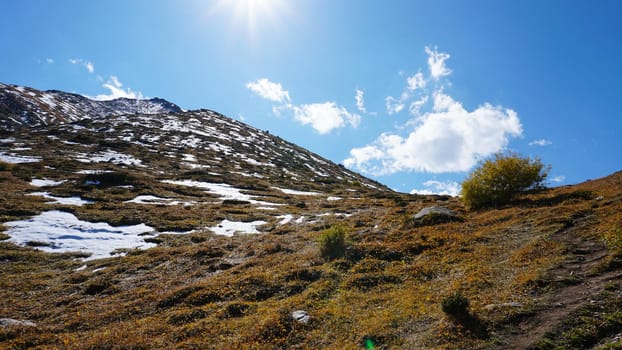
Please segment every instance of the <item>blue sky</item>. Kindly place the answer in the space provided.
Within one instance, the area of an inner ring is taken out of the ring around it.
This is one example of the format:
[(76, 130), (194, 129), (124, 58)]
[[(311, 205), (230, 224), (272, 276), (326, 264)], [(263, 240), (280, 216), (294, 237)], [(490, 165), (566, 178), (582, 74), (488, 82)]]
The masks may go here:
[(0, 2), (0, 22), (4, 26), (0, 62), (0, 81), (42, 89), (61, 89), (103, 99), (117, 96), (166, 98), (186, 109), (208, 108), (268, 131), (403, 192), (454, 192), (479, 160), (501, 150), (511, 150), (526, 156), (537, 156), (552, 167), (550, 186), (575, 183), (621, 170), (622, 122), (618, 106), (622, 92), (622, 2), (613, 0), (585, 1), (476, 0), (464, 1), (289, 0), (145, 0), (67, 1), (26, 0)]

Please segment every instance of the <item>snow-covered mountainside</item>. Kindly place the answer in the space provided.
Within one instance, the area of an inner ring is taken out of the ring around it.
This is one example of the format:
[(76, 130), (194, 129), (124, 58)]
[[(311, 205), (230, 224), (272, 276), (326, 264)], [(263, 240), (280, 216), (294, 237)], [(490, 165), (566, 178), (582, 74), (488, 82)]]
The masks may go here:
[(298, 184), (302, 182), (325, 186), (332, 183), (355, 182), (364, 184), (371, 188), (384, 188), (380, 185), (267, 132), (252, 127), (209, 110), (182, 111), (180, 107), (163, 99), (140, 100), (122, 99), (107, 101), (95, 101), (79, 95), (53, 90), (43, 92), (32, 88), (0, 84), (0, 124), (5, 134), (18, 140), (19, 147), (11, 147), (13, 143), (0, 143), (0, 155), (6, 159), (41, 159), (45, 164), (50, 149), (54, 150), (53, 159), (61, 155), (64, 162), (75, 161), (85, 163), (108, 163), (147, 168), (161, 174), (180, 173), (187, 171), (202, 171), (220, 176), (227, 176), (229, 181), (237, 177), (251, 177), (268, 180), (273, 183)]
[(31, 88), (0, 83), (0, 130), (13, 130), (17, 128), (49, 125), (75, 121), (87, 118), (97, 118), (106, 116), (138, 113), (143, 114), (152, 114), (170, 112), (182, 112), (181, 107), (160, 98), (154, 98), (146, 100), (139, 100), (123, 98), (105, 101), (93, 100), (81, 95), (54, 90), (42, 91)]
[[(334, 205), (341, 200), (359, 200), (363, 196), (393, 193), (384, 186), (280, 138), (210, 110), (180, 111), (178, 107), (163, 100), (136, 101), (127, 99), (103, 102), (93, 101), (80, 96), (57, 91), (40, 92), (34, 89), (4, 85), (4, 99), (0, 100), (0, 123), (17, 126), (0, 131), (0, 165), (14, 170), (27, 189), (8, 193), (0, 202), (0, 207), (11, 208), (20, 202), (37, 202), (49, 209), (70, 207), (80, 215), (76, 218), (52, 211), (34, 210), (27, 221), (5, 222), (6, 226), (14, 226), (12, 233), (15, 243), (28, 245), (30, 241), (45, 242), (45, 250), (56, 252), (80, 250), (91, 253), (96, 259), (118, 248), (149, 247), (146, 236), (137, 237), (120, 230), (110, 233), (123, 241), (112, 244), (112, 238), (92, 239), (90, 234), (95, 223), (84, 219), (95, 219), (118, 225), (149, 225), (154, 236), (169, 231), (209, 230), (218, 234), (257, 233), (259, 226), (276, 228), (290, 221), (320, 224), (325, 215), (352, 215), (355, 209)], [(59, 226), (59, 220), (76, 222), (88, 232), (83, 235)], [(194, 209), (178, 214), (179, 220), (170, 220), (167, 215), (181, 207)], [(102, 242), (112, 250), (101, 249)], [(61, 232), (58, 238), (49, 232)], [(221, 216), (232, 209), (232, 215)], [(152, 206), (160, 208), (151, 213)]]

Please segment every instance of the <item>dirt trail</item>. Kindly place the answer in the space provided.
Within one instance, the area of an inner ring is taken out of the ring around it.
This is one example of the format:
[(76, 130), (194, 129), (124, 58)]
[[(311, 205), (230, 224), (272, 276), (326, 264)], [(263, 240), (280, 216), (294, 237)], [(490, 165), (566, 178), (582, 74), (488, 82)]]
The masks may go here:
[[(570, 313), (586, 303), (590, 303), (592, 297), (602, 292), (607, 282), (621, 277), (620, 271), (615, 271), (598, 274), (593, 274), (594, 268), (603, 262), (607, 255), (607, 249), (601, 242), (587, 239), (579, 233), (588, 227), (590, 216), (580, 218), (569, 227), (552, 235), (551, 239), (561, 243), (568, 249), (568, 259), (547, 274), (547, 279), (554, 285), (558, 285), (549, 297), (540, 301), (542, 308), (537, 314), (524, 320), (518, 324), (500, 334), (503, 344), (498, 349), (525, 349), (538, 340), (547, 332), (552, 330), (563, 321)], [(576, 281), (576, 283), (567, 283), (570, 281)]]

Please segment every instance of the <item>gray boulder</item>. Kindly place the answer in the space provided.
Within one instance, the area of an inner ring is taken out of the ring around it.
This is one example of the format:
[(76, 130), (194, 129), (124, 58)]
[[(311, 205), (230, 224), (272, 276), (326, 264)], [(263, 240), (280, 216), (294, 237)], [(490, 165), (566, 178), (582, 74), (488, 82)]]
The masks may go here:
[(460, 222), (465, 220), (456, 213), (456, 212), (446, 208), (437, 206), (432, 206), (424, 208), (415, 215), (413, 221), (415, 227), (435, 225), (437, 224), (458, 221)]
[(304, 323), (304, 324), (308, 323), (310, 318), (307, 312), (303, 310), (295, 310), (297, 311), (293, 311), (291, 315), (294, 320), (300, 323)]
[(26, 320), (18, 320), (10, 318), (0, 318), (0, 327), (4, 328), (9, 327), (23, 326), (28, 327), (36, 327), (36, 324), (30, 321)]

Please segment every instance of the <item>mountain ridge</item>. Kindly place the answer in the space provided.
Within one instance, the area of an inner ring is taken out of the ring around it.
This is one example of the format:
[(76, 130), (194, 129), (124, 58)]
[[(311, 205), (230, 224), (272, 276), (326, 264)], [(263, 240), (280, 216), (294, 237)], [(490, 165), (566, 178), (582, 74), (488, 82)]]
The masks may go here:
[[(87, 140), (99, 140), (99, 133), (108, 134), (108, 143), (115, 143), (117, 148), (129, 147), (135, 145), (154, 152), (159, 148), (166, 146), (179, 151), (186, 148), (189, 152), (207, 152), (204, 161), (218, 166), (221, 159), (229, 160), (234, 159), (239, 167), (239, 161), (246, 162), (245, 166), (255, 167), (265, 172), (279, 168), (278, 178), (287, 178), (286, 172), (301, 172), (305, 177), (313, 179), (322, 184), (345, 177), (366, 183), (370, 186), (388, 190), (385, 186), (354, 173), (320, 156), (271, 134), (207, 109), (183, 111), (178, 106), (163, 99), (156, 98), (148, 100), (117, 99), (103, 102), (107, 109), (98, 109), (100, 101), (94, 101), (79, 95), (52, 90), (42, 92), (31, 88), (14, 86), (0, 91), (0, 109), (7, 100), (6, 96), (11, 95), (28, 102), (21, 105), (25, 108), (34, 108), (38, 116), (34, 122), (21, 124), (22, 129), (50, 133), (54, 135), (64, 134), (65, 138), (59, 142), (76, 142), (69, 140), (78, 137)], [(41, 113), (38, 102), (48, 99), (46, 94), (54, 93), (56, 104), (65, 107), (55, 110), (61, 117), (44, 119), (50, 113)], [(4, 113), (0, 113), (0, 124), (6, 125), (20, 117), (23, 112), (4, 107)], [(19, 128), (15, 129), (7, 128), (5, 132), (20, 132)], [(39, 96), (34, 103), (28, 97), (33, 95)], [(84, 105), (85, 100), (88, 106), (86, 110), (79, 112)], [(142, 110), (150, 113), (142, 113), (137, 110), (136, 103)], [(267, 158), (275, 160), (277, 164), (270, 163)], [(78, 148), (81, 142), (77, 142), (74, 148)], [(191, 167), (190, 162), (181, 163)], [(294, 167), (288, 169), (287, 162)], [(156, 106), (149, 104), (155, 101)], [(203, 164), (203, 168), (211, 166)]]
[(182, 112), (181, 108), (173, 103), (160, 98), (140, 99), (117, 98), (103, 101), (90, 98), (82, 95), (56, 90), (41, 91), (33, 88), (15, 85), (0, 83), (0, 127), (7, 132), (17, 128), (39, 126), (75, 121), (85, 118), (99, 118), (108, 116), (133, 113), (152, 114), (167, 112)]

